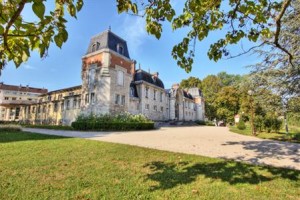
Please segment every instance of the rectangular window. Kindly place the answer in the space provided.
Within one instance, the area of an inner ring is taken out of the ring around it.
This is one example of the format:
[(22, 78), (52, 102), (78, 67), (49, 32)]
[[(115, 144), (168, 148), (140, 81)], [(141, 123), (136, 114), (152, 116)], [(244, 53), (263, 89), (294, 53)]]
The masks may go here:
[(77, 99), (74, 99), (73, 102), (73, 108), (75, 109), (77, 106)]
[(61, 106), (61, 111), (65, 110), (64, 109), (64, 103), (62, 101)]
[(85, 99), (85, 103), (88, 104), (89, 102), (89, 94), (86, 94)]
[(51, 101), (51, 95), (48, 95), (48, 101)]
[(70, 100), (67, 100), (66, 103), (66, 109), (69, 110), (70, 108)]
[(58, 104), (56, 102), (54, 105), (54, 112), (57, 112), (58, 110)]
[(145, 109), (148, 110), (149, 110), (149, 104), (145, 104)]
[(163, 112), (164, 108), (162, 106), (161, 108), (161, 112)]
[(9, 100), (9, 97), (6, 97), (3, 99), (8, 100)]
[(124, 85), (124, 72), (122, 71), (117, 71), (117, 85), (122, 86)]
[(80, 108), (81, 104), (81, 99), (79, 99), (78, 102), (78, 108)]
[(154, 90), (153, 99), (154, 100), (156, 100), (156, 90)]
[(160, 102), (164, 101), (163, 100), (163, 92), (161, 92), (160, 95)]
[(12, 100), (16, 100), (16, 97), (12, 97)]
[(121, 105), (123, 105), (124, 107), (125, 103), (125, 95), (122, 95), (121, 101)]
[(145, 89), (145, 98), (148, 98), (149, 90), (149, 88), (147, 86)]
[(157, 111), (157, 106), (155, 104), (153, 107), (154, 112), (155, 111)]
[(95, 101), (95, 94), (93, 93), (91, 93), (91, 103), (94, 103)]
[(121, 95), (117, 94), (115, 96), (115, 104), (119, 104), (120, 100), (120, 96)]

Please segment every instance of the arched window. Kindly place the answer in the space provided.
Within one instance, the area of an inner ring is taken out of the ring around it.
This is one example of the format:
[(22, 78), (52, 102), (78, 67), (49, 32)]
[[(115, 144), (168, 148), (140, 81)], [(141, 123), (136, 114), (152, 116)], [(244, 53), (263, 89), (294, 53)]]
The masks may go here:
[(92, 51), (93, 53), (96, 49), (96, 44), (93, 44), (92, 47)]
[(99, 50), (100, 47), (100, 43), (98, 41), (96, 44), (96, 50)]

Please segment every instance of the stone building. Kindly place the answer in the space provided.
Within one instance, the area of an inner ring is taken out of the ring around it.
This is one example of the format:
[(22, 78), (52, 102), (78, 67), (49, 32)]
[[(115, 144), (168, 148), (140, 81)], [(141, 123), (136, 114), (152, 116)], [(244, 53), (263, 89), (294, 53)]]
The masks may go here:
[(91, 38), (87, 52), (82, 58), (82, 85), (41, 94), (37, 102), (21, 106), (19, 119), (27, 123), (46, 124), (62, 124), (69, 125), (80, 114), (98, 114), (128, 112), (134, 114), (144, 114), (149, 118), (156, 121), (179, 120), (185, 121), (196, 120), (204, 120), (204, 106), (203, 97), (200, 90), (196, 88), (192, 88), (188, 90), (181, 89), (178, 84), (174, 84), (171, 89), (165, 89), (163, 82), (159, 77), (159, 73), (150, 73), (136, 67), (136, 62), (130, 58), (126, 41), (119, 37), (109, 30), (107, 30)]
[(23, 106), (30, 105), (36, 103), (37, 103), (39, 96), (43, 94), (47, 93), (47, 89), (39, 88), (35, 88), (27, 86), (23, 86), (21, 85), (17, 86), (4, 84), (2, 81), (0, 84), (0, 121), (15, 121), (19, 120), (20, 115), (20, 111), (22, 107)]

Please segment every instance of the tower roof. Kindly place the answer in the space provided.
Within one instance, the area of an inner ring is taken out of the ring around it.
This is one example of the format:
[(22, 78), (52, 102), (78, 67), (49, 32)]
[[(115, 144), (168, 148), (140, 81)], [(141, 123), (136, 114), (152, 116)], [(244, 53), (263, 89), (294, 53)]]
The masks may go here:
[(126, 41), (109, 30), (107, 30), (91, 38), (87, 52), (87, 54), (91, 53), (98, 50), (107, 48), (117, 53), (118, 53), (127, 58), (130, 59)]

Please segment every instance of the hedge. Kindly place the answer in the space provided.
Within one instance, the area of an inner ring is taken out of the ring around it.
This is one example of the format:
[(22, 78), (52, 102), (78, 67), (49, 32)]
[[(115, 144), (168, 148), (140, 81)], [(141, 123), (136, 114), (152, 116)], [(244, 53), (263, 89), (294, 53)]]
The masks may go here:
[(147, 130), (154, 129), (154, 122), (108, 122), (99, 123), (93, 122), (73, 122), (71, 126), (76, 130), (89, 131), (119, 131), (138, 130)]
[(3, 132), (17, 132), (21, 131), (21, 126), (13, 124), (7, 124), (3, 125), (0, 125), (0, 131)]
[(71, 126), (67, 126), (55, 125), (22, 125), (22, 127), (29, 128), (36, 128), (45, 129), (60, 130), (74, 130)]

